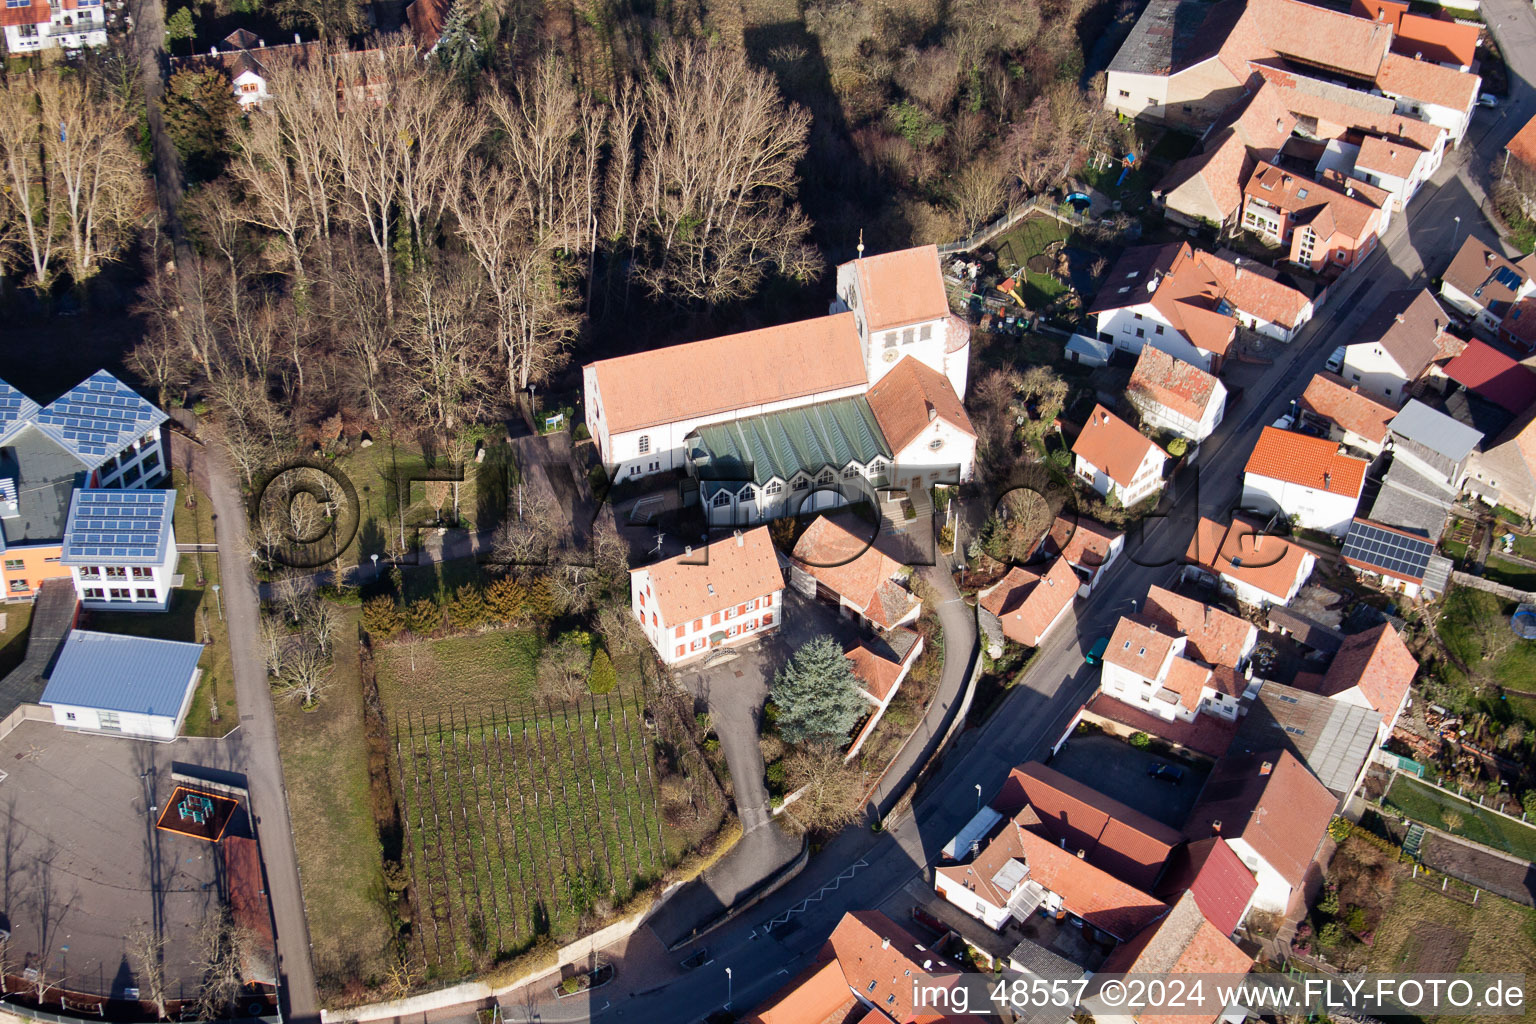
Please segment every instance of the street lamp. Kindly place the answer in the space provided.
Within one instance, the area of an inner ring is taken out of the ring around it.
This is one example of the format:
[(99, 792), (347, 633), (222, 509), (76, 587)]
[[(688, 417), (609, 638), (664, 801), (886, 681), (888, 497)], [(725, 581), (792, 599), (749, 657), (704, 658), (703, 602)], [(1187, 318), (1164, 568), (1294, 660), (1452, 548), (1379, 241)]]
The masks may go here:
[(374, 577), (376, 580), (378, 576), (377, 567), (379, 556), (376, 552), (370, 555), (374, 571)]
[(216, 605), (220, 619), (223, 620), (221, 601), (219, 594), (221, 588), (219, 584), (213, 584), (211, 588), (216, 598)]
[(1453, 218), (1455, 224), (1452, 249), (1454, 259), (1454, 251), (1459, 241), (1459, 228), (1461, 219), (1458, 215)]
[(727, 976), (728, 988), (728, 998), (724, 1008), (728, 1009), (731, 1007), (733, 1000), (733, 973), (732, 968), (726, 966), (725, 971)]
[(975, 784), (975, 788), (977, 796), (977, 812), (979, 812), (981, 806), (982, 786), (979, 784)]

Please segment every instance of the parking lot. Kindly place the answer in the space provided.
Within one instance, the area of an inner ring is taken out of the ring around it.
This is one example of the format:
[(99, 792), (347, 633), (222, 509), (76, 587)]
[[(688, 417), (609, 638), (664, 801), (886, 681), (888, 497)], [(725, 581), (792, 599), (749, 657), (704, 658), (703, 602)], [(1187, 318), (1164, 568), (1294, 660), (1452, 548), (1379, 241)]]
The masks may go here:
[[(155, 812), (173, 792), (172, 760), (217, 766), (231, 748), (224, 741), (184, 740), (169, 744), (68, 732), (45, 722), (24, 722), (0, 743), (0, 764), (6, 773), (0, 787), (0, 914), (10, 931), (9, 966), (14, 975), (35, 966), (46, 980), (71, 993), (122, 999), (131, 987), (149, 993), (125, 937), (142, 928), (163, 935), (167, 990), (171, 999), (197, 997), (200, 973), (194, 967), (199, 926), (219, 908), (222, 870), (217, 845), (155, 829)], [(243, 810), (236, 813), (227, 833), (250, 834)]]
[[(1075, 737), (1062, 747), (1050, 762), (1052, 768), (1175, 829), (1182, 828), (1210, 770), (1205, 764), (1195, 765), (1165, 757), (1148, 750), (1139, 750), (1112, 736), (1095, 734)], [(1184, 772), (1184, 777), (1178, 784), (1150, 777), (1147, 770), (1154, 765), (1174, 765)]]

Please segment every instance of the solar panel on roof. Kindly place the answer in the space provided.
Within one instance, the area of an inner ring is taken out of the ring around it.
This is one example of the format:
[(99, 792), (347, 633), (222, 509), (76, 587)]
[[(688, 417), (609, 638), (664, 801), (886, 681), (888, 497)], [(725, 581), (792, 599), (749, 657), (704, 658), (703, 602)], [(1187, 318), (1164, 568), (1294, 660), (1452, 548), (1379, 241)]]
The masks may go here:
[(1422, 579), (1430, 559), (1434, 553), (1434, 546), (1427, 540), (1405, 536), (1368, 522), (1356, 521), (1345, 539), (1342, 556), (1411, 579)]
[(1522, 283), (1520, 277), (1509, 267), (1501, 266), (1494, 273), (1494, 279), (1501, 285), (1511, 291), (1518, 291)]

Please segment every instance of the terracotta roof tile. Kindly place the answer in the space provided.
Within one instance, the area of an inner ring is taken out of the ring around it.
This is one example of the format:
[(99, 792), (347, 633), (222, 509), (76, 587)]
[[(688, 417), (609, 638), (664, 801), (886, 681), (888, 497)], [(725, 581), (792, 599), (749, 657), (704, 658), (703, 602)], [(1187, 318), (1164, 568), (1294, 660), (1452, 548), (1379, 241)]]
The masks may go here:
[(1420, 666), (1391, 623), (1383, 623), (1367, 631), (1347, 638), (1327, 670), (1317, 691), (1324, 696), (1334, 696), (1357, 687), (1373, 709), (1389, 721), (1396, 715)]
[(47, 0), (34, 0), (26, 6), (0, 8), (0, 26), (11, 27), (26, 25), (40, 25), (48, 23), (51, 19), (51, 9)]
[(1296, 116), (1316, 123), (1307, 125), (1309, 132), (1323, 138), (1337, 138), (1353, 130), (1407, 139), (1431, 151), (1446, 134), (1443, 128), (1397, 113), (1393, 102), (1389, 99), (1289, 71), (1260, 64), (1250, 64), (1250, 70), (1282, 91), (1281, 99), (1286, 108)]
[(947, 377), (912, 356), (906, 356), (868, 390), (867, 399), (883, 434), (892, 451), (898, 453), (928, 428), (935, 418), (943, 420), (967, 435), (975, 437), (975, 430)]
[(1121, 534), (1087, 518), (1056, 516), (1045, 540), (1045, 551), (1049, 556), (1061, 558), (1070, 564), (1092, 570), (1102, 565), (1108, 556), (1113, 543)]
[(1193, 712), (1199, 709), (1203, 689), (1210, 679), (1211, 672), (1208, 667), (1181, 657), (1173, 658), (1162, 685), (1178, 696), (1180, 704), (1187, 710)]
[(1355, 163), (1355, 168), (1369, 170), (1405, 179), (1410, 177), (1425, 151), (1420, 147), (1409, 142), (1389, 140), (1375, 135), (1363, 137)]
[(1189, 243), (1171, 243), (1166, 245), (1135, 247), (1124, 252), (1101, 287), (1091, 312), (1100, 312), (1150, 301), (1166, 321), (1198, 348), (1218, 356), (1224, 356), (1234, 340), (1237, 321), (1219, 310), (1224, 291), (1222, 284), (1196, 256)]
[[(827, 947), (835, 956), (848, 986), (893, 1020), (900, 1022), (931, 1019), (914, 1006), (911, 979), (905, 972), (934, 974), (958, 979), (959, 971), (938, 957), (906, 929), (879, 911), (859, 910), (845, 914), (827, 941)], [(921, 965), (931, 960), (933, 965), (925, 971)]]
[(1375, 85), (1388, 95), (1406, 97), (1419, 102), (1432, 104), (1463, 112), (1468, 112), (1476, 101), (1480, 78), (1476, 75), (1440, 65), (1427, 60), (1419, 60), (1390, 52), (1382, 61), (1380, 71), (1375, 77)]
[(861, 295), (865, 306), (863, 313), (869, 330), (874, 331), (942, 318), (950, 312), (944, 288), (936, 245), (927, 245), (854, 260), (859, 277)]
[(1446, 375), (1460, 384), (1510, 412), (1518, 415), (1536, 403), (1536, 373), (1526, 366), (1483, 342), (1473, 339), (1461, 354), (1453, 358), (1445, 367)]
[(1293, 329), (1301, 325), (1303, 313), (1312, 300), (1308, 295), (1267, 275), (1267, 269), (1250, 261), (1241, 266), (1210, 253), (1197, 252), (1196, 257), (1208, 272), (1223, 285), (1222, 298), (1239, 312)]
[(866, 384), (867, 374), (853, 313), (848, 312), (706, 340), (660, 348), (588, 364), (597, 377), (607, 427), (611, 434), (697, 418)]
[(1297, 545), (1290, 544), (1282, 537), (1261, 535), (1253, 525), (1243, 520), (1236, 520), (1228, 527), (1202, 516), (1185, 556), (1190, 562), (1253, 586), (1281, 603), (1301, 579), (1309, 561), (1309, 552)]
[(1213, 836), (1213, 823), (1220, 822), (1220, 835), (1227, 839), (1242, 838), (1294, 888), (1302, 883), (1336, 809), (1339, 800), (1294, 756), (1283, 749), (1270, 752), (1223, 757), (1214, 767), (1185, 828), (1191, 840)]
[(1199, 422), (1217, 395), (1217, 378), (1193, 365), (1178, 359), (1148, 344), (1143, 347), (1127, 387), (1127, 395), (1139, 409), (1143, 402)]
[(1337, 442), (1266, 425), (1245, 466), (1245, 472), (1336, 494), (1359, 498), (1368, 464), (1365, 460), (1341, 454)]
[(1380, 207), (1366, 201), (1364, 197), (1348, 195), (1344, 189), (1353, 187), (1342, 182), (1318, 181), (1284, 170), (1272, 164), (1259, 164), (1244, 190), (1246, 196), (1257, 198), (1284, 212), (1295, 222), (1310, 224), (1318, 236), (1322, 247), (1330, 247), (1327, 240), (1340, 233), (1353, 242), (1359, 242), (1374, 232), (1379, 224)]
[(1187, 636), (1186, 654), (1209, 664), (1236, 668), (1258, 632), (1256, 627), (1245, 620), (1214, 607), (1154, 585), (1148, 592), (1143, 613), (1144, 617), (1158, 624), (1161, 629)]
[(1231, 935), (1238, 925), (1257, 887), (1257, 879), (1222, 839), (1211, 837), (1187, 844), (1171, 857), (1166, 873), (1154, 894), (1171, 901), (1186, 892), (1192, 896), (1207, 920), (1223, 935)]
[(1438, 358), (1444, 354), (1450, 317), (1428, 289), (1406, 289), (1390, 293), (1356, 330), (1351, 345), (1380, 345), (1398, 364), (1410, 380), (1415, 379)]
[(864, 1008), (852, 991), (836, 958), (827, 957), (812, 964), (757, 1007), (751, 1015), (745, 1018), (745, 1024), (849, 1024), (862, 1018)]
[(1086, 424), (1073, 445), (1072, 451), (1100, 470), (1122, 487), (1129, 486), (1148, 451), (1163, 452), (1155, 444), (1123, 420), (1096, 404)]
[(1102, 658), (1104, 662), (1116, 665), (1147, 679), (1156, 679), (1162, 671), (1162, 667), (1177, 643), (1179, 635), (1161, 631), (1154, 624), (1126, 616), (1121, 616), (1110, 638), (1110, 644)]
[[(874, 528), (846, 512), (822, 516), (815, 520), (796, 543), (793, 553), (794, 562), (807, 573), (839, 595), (851, 606), (882, 628), (889, 628), (902, 619), (920, 600), (892, 581), (905, 567), (879, 550), (872, 542)], [(895, 588), (896, 594), (885, 593), (887, 585)]]
[[(915, 642), (903, 646), (906, 656), (899, 655), (896, 661), (890, 655), (898, 653), (884, 644), (876, 644), (883, 649), (878, 651), (863, 643), (859, 643), (845, 652), (855, 673), (864, 684), (866, 691), (877, 699), (883, 701), (892, 691), (907, 659), (918, 649)], [(897, 627), (893, 631), (917, 636), (903, 627)]]
[(1069, 562), (1057, 559), (1044, 574), (1037, 574), (1023, 567), (1014, 566), (1003, 579), (979, 596), (981, 606), (999, 618), (1007, 638), (1026, 646), (1037, 646), (1044, 633), (1075, 597), (1080, 582)]
[(1149, 890), (1160, 874), (1173, 849), (1183, 840), (1180, 832), (1041, 763), (1034, 761), (1015, 767), (990, 805), (1005, 814), (1016, 815), (1027, 806), (1035, 812), (1039, 825), (1030, 829), (1058, 844), (1064, 840), (1069, 851), (1085, 850), (1087, 862), (1138, 888)]
[(1522, 344), (1529, 348), (1536, 348), (1536, 297), (1526, 297), (1515, 304), (1501, 324), (1501, 331), (1509, 339)]
[(1003, 891), (993, 879), (1012, 860), (1022, 860), (1028, 866), (1028, 878), (1061, 897), (1065, 909), (1090, 925), (1124, 941), (1168, 910), (1165, 904), (1078, 857), (1075, 851), (1067, 851), (1013, 820), (982, 851), (971, 864), (936, 868), (937, 874), (969, 888), (998, 907), (1006, 904), (1010, 891)]
[(1330, 373), (1317, 373), (1311, 380), (1299, 401), (1300, 407), (1336, 424), (1347, 431), (1375, 443), (1385, 442), (1390, 421), (1396, 416), (1396, 410), (1382, 404)]
[(1536, 169), (1536, 116), (1533, 116), (1511, 139), (1505, 146), (1513, 158), (1525, 164), (1532, 169)]
[(1192, 722), (1170, 721), (1143, 711), (1100, 692), (1091, 698), (1085, 707), (1090, 713), (1134, 730), (1157, 736), (1179, 746), (1213, 757), (1220, 757), (1230, 746), (1237, 729), (1238, 723), (1210, 715), (1197, 715)]
[[(1150, 925), (1140, 934), (1114, 951), (1101, 969), (1106, 973), (1137, 973), (1169, 978), (1185, 974), (1245, 975), (1254, 961), (1207, 919), (1194, 895), (1187, 893), (1180, 897), (1166, 916)], [(1144, 1012), (1134, 1015), (1139, 1024), (1211, 1024), (1220, 1018), (1226, 1007), (1218, 1006), (1204, 1011), (1167, 1013)]]
[(666, 625), (676, 625), (781, 590), (783, 579), (767, 527), (760, 526), (743, 532), (739, 537), (728, 537), (714, 542), (701, 549), (630, 571), (648, 573), (655, 602)]

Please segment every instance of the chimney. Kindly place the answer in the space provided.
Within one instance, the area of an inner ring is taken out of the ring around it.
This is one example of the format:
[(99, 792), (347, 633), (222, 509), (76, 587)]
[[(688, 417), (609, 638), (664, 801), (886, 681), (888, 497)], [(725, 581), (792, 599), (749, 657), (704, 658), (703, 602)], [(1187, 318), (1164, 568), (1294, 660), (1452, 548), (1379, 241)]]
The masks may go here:
[(211, 56), (216, 56), (218, 53), (218, 48), (216, 44), (210, 47), (209, 54)]
[(1211, 832), (1213, 836), (1221, 836), (1222, 823), (1220, 819), (1214, 819), (1211, 824)]
[(1060, 839), (1060, 845), (1063, 850), (1067, 849), (1066, 848), (1066, 842), (1065, 837)]
[(1494, 254), (1491, 252), (1485, 252), (1485, 266), (1491, 267), (1494, 261)]
[(1273, 763), (1265, 760), (1261, 765), (1259, 773), (1261, 777), (1270, 775), (1273, 769)]
[(1325, 471), (1323, 477), (1323, 485), (1325, 490), (1329, 490), (1331, 482), (1331, 472), (1326, 470)]
[(1416, 51), (1414, 59), (1417, 60), (1422, 60), (1423, 56), (1422, 51)]
[(265, 44), (264, 39), (258, 38), (258, 49), (265, 49)]
[(937, 414), (937, 410), (931, 402), (925, 402), (927, 409), (928, 421), (933, 422), (936, 418)]
[(737, 547), (744, 547), (744, 537), (739, 529), (732, 532), (736, 542)]
[(686, 545), (684, 553), (686, 557), (686, 555), (691, 555), (692, 551), (692, 545)]
[(881, 943), (881, 949), (884, 950), (889, 948), (890, 944), (890, 939), (887, 937), (883, 937)]

